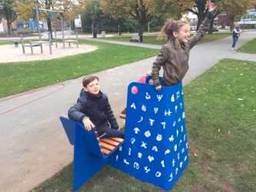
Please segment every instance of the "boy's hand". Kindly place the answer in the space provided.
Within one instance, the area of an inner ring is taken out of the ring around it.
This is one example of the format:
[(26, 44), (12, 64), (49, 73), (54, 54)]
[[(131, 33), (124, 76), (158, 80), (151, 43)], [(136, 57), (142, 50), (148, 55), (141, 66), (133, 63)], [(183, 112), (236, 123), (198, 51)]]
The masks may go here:
[(88, 117), (84, 117), (83, 119), (83, 123), (86, 130), (90, 131), (91, 129), (95, 127), (95, 126)]
[(216, 5), (210, 0), (208, 0), (207, 5), (207, 9), (208, 7), (209, 12), (214, 11), (216, 9)]

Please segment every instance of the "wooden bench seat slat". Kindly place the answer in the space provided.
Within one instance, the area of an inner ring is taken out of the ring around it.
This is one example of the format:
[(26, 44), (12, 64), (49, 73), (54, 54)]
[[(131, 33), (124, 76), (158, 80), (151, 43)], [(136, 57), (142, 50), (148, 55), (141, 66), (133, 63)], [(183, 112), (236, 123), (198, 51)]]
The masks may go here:
[(109, 138), (103, 138), (105, 139), (100, 139), (100, 142), (103, 142), (111, 145), (118, 146), (120, 143), (113, 140)]
[(99, 149), (102, 151), (100, 152), (106, 155), (110, 154), (111, 152), (112, 151), (104, 148)]
[(115, 146), (102, 142), (99, 142), (100, 147), (103, 148), (111, 150), (111, 151), (115, 149)]
[(111, 137), (110, 139), (120, 143), (124, 141), (124, 139), (123, 138), (115, 137)]

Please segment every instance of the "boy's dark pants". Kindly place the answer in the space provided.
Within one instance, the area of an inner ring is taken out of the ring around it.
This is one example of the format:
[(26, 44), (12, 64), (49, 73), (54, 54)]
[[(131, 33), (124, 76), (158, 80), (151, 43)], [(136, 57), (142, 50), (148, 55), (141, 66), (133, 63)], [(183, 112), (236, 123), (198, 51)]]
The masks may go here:
[(104, 124), (100, 126), (98, 126), (95, 128), (97, 132), (98, 137), (99, 136), (103, 134), (106, 134), (102, 137), (104, 138), (111, 137), (119, 137), (124, 138), (124, 133), (121, 131), (117, 129), (112, 129), (110, 125), (107, 123)]

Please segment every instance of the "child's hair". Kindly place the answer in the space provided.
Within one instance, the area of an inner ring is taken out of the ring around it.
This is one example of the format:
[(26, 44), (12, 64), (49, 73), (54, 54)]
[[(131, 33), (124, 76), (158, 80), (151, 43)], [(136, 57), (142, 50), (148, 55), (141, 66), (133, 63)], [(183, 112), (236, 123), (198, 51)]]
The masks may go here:
[(87, 87), (87, 85), (96, 79), (99, 81), (99, 77), (97, 76), (86, 76), (88, 77), (84, 77), (82, 81), (83, 86), (86, 87)]
[(184, 25), (188, 25), (188, 23), (187, 22), (182, 20), (178, 20), (168, 19), (165, 23), (161, 30), (161, 33), (166, 35), (168, 39), (172, 39), (174, 38), (173, 34), (174, 32), (178, 32), (182, 26), (183, 27)]

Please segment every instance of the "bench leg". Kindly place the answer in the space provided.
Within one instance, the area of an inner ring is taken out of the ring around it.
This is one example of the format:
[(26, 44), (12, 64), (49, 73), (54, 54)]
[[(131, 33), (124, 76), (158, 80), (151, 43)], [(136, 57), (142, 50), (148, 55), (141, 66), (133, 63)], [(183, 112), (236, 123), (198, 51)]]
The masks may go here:
[(40, 44), (41, 53), (42, 55), (43, 51), (42, 44), (41, 46)]
[(25, 48), (22, 44), (22, 51), (24, 55), (25, 53)]
[(31, 54), (33, 55), (33, 48), (34, 47), (30, 46), (31, 50)]
[(82, 127), (76, 127), (75, 132), (74, 156), (73, 167), (73, 191), (76, 191), (93, 176), (100, 170), (108, 163), (109, 159), (107, 159), (101, 158), (95, 155), (93, 155), (88, 151), (88, 147), (86, 144), (86, 138), (85, 133)]

